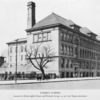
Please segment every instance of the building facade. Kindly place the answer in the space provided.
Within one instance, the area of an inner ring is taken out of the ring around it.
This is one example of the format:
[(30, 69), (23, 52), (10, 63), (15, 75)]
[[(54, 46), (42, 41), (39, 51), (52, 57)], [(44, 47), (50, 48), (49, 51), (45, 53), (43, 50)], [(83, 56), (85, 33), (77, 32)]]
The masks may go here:
[(60, 52), (61, 50), (60, 54), (61, 58), (59, 59), (61, 59), (60, 66), (60, 73), (61, 77), (87, 77), (100, 76), (100, 40), (99, 42), (96, 38), (96, 34), (89, 32), (91, 33), (84, 34), (80, 32), (82, 31), (78, 30), (75, 30), (76, 27), (77, 29), (77, 26), (74, 26), (74, 29), (63, 28), (60, 27)]
[(5, 61), (3, 56), (0, 56), (0, 68), (4, 63)]
[[(53, 72), (55, 73), (59, 76), (63, 78), (66, 77), (87, 77), (100, 76), (100, 60), (99, 62), (100, 56), (100, 42), (96, 37), (97, 35), (89, 30), (89, 29), (80, 26), (74, 23), (73, 21), (65, 19), (60, 16), (55, 14), (56, 13), (53, 13), (51, 14), (42, 20), (37, 23), (33, 25), (31, 23), (28, 27), (27, 32), (28, 45), (37, 45), (40, 43), (42, 43), (44, 45), (51, 45), (56, 53), (56, 58), (57, 56), (55, 63), (53, 61), (52, 63), (48, 68), (48, 69), (50, 68), (53, 69), (49, 72)], [(32, 9), (31, 10), (30, 8), (31, 12), (28, 16), (28, 18), (33, 19), (31, 17), (34, 12), (32, 14)], [(30, 2), (30, 6), (33, 6), (33, 4), (34, 3)], [(34, 9), (36, 7), (34, 6), (35, 7), (30, 7)], [(28, 19), (28, 23), (29, 23), (30, 20)], [(28, 10), (29, 8), (29, 6), (28, 4)]]
[(25, 55), (26, 57), (26, 50), (25, 52), (27, 40), (26, 38), (19, 38), (21, 39), (17, 39), (13, 41), (7, 43), (8, 45), (8, 61), (9, 65), (8, 68), (9, 68), (8, 72), (10, 72), (15, 73), (16, 63), (18, 68), (16, 69), (21, 72), (24, 71), (19, 69), (24, 69), (24, 68), (27, 62), (26, 59)]
[[(27, 30), (26, 28), (27, 35), (27, 43), (26, 43), (26, 39), (24, 43), (20, 43), (18, 48), (21, 50), (21, 46), (24, 45), (24, 48), (26, 44), (29, 49), (32, 46), (37, 46), (41, 44), (41, 46), (48, 46), (52, 47), (52, 48), (55, 53), (55, 61), (47, 64), (48, 68), (46, 69), (45, 70), (46, 73), (51, 73), (55, 74), (59, 77), (63, 78), (72, 77), (89, 77), (100, 76), (100, 42), (96, 37), (98, 36), (87, 28), (86, 27), (82, 27), (70, 20), (68, 20), (54, 13), (51, 14), (46, 17), (42, 20), (36, 23), (35, 18), (35, 3), (31, 2), (28, 2), (27, 7), (28, 11), (27, 24)], [(16, 42), (14, 43), (8, 43), (9, 51), (9, 63), (11, 67), (14, 62), (15, 65), (15, 57), (15, 53), (11, 53), (12, 49), (11, 51), (12, 45), (16, 47)], [(19, 55), (19, 59), (20, 59), (18, 64), (25, 64), (25, 57), (20, 56), (23, 55), (25, 56), (25, 53), (21, 54), (23, 53), (20, 51), (18, 55)], [(34, 68), (33, 67), (33, 71), (35, 71), (38, 73), (40, 72)], [(23, 57), (23, 61), (21, 60)], [(13, 59), (14, 61), (10, 60)], [(14, 58), (11, 57), (14, 56)]]

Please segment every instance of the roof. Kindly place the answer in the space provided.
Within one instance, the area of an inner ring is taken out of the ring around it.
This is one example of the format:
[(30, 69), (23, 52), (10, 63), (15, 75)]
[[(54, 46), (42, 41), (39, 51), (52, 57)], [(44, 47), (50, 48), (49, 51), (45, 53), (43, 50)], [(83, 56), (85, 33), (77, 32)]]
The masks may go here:
[(27, 42), (27, 38), (21, 38), (14, 40), (7, 43), (8, 44), (12, 44), (18, 42), (19, 43), (23, 42)]
[(82, 27), (78, 25), (71, 20), (66, 19), (54, 13), (52, 13), (46, 17), (35, 24), (32, 28), (28, 29), (26, 29), (27, 33), (29, 31), (41, 30), (47, 28), (53, 27), (58, 25), (62, 25), (71, 29), (73, 29), (72, 25), (73, 26), (74, 26), (78, 28), (79, 28), (79, 32), (85, 35), (86, 36), (93, 35), (94, 36), (98, 36), (86, 27)]
[(91, 31), (86, 27), (82, 27), (81, 29), (80, 27), (80, 32), (85, 33), (83, 34), (91, 33)]
[(78, 26), (76, 27), (80, 28), (80, 32), (84, 34), (90, 33), (94, 33), (92, 32), (86, 27), (82, 27), (76, 24), (71, 20), (66, 19), (54, 13), (52, 13), (46, 17), (45, 18), (41, 20), (37, 23), (30, 29), (28, 29), (25, 31), (32, 30), (36, 30), (46, 28), (52, 26), (61, 24), (62, 25), (66, 26), (70, 28), (72, 28), (72, 26)]
[(97, 36), (98, 35), (94, 33), (86, 27), (82, 27), (81, 29), (80, 27), (80, 32), (84, 34), (89, 35)]
[(37, 23), (32, 27), (32, 30), (40, 29), (41, 28), (49, 26), (61, 24), (65, 26), (70, 27), (70, 25), (76, 24), (72, 21), (70, 20), (68, 20), (54, 13), (53, 13), (49, 15)]

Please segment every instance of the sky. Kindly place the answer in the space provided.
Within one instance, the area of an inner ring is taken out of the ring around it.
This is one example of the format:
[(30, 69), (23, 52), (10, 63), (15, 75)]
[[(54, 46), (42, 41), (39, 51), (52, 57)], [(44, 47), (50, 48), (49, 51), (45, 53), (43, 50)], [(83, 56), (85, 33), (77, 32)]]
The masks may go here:
[(36, 22), (38, 22), (39, 21), (53, 12), (67, 19), (70, 19), (77, 24), (83, 27), (88, 27), (90, 30), (98, 35), (100, 35), (100, 0), (0, 0), (0, 55), (4, 54), (5, 50), (7, 50), (7, 45), (6, 43), (18, 38), (26, 37), (27, 34), (26, 34), (25, 30), (27, 26), (27, 3), (28, 1), (32, 1), (36, 3)]

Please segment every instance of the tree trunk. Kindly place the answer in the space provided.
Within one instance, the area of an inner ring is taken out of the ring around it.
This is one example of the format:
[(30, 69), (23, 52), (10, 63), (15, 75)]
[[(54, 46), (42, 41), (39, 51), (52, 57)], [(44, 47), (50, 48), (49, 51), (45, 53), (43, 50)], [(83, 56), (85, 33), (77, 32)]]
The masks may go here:
[(46, 76), (43, 68), (40, 68), (43, 76), (43, 80), (47, 79), (46, 78)]

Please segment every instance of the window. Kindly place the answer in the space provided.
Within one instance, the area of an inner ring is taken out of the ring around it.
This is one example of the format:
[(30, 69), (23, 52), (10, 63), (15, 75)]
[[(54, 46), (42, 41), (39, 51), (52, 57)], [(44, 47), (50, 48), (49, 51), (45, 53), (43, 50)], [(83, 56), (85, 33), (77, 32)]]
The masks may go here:
[(43, 41), (46, 41), (48, 38), (47, 34), (48, 35), (47, 33), (43, 33)]
[(65, 66), (67, 69), (68, 65), (68, 61), (69, 60), (65, 59)]
[(66, 34), (64, 32), (64, 41), (66, 41)]
[(21, 62), (23, 59), (23, 55), (21, 55)]
[(12, 67), (12, 64), (10, 64), (10, 67)]
[(82, 65), (80, 65), (81, 69), (84, 69), (83, 62), (79, 63)]
[(33, 40), (34, 42), (38, 42), (38, 34), (34, 34), (33, 36)]
[(62, 43), (61, 48), (61, 54), (63, 54), (64, 50), (64, 45)]
[(73, 77), (73, 72), (71, 72), (70, 75), (70, 77)]
[(67, 37), (67, 41), (69, 41), (69, 35), (68, 33), (66, 39)]
[[(79, 45), (79, 38), (78, 37), (74, 37), (74, 43), (77, 45)], [(83, 43), (84, 44), (86, 41), (83, 42)]]
[(71, 47), (69, 45), (69, 56), (71, 56)]
[(73, 38), (71, 34), (69, 37), (69, 42), (72, 42), (73, 40)]
[(78, 48), (76, 46), (75, 50), (75, 54), (77, 57), (78, 53)]
[(67, 45), (66, 48), (66, 55), (68, 55), (67, 49)]
[(66, 77), (69, 77), (69, 72), (66, 72)]
[(48, 32), (48, 40), (51, 40), (51, 34), (52, 33)]
[(70, 59), (69, 61), (69, 67), (71, 68), (72, 67), (71, 64), (72, 64)]
[(61, 72), (61, 78), (64, 78), (65, 76), (65, 72)]
[(60, 33), (61, 40), (64, 41), (72, 42), (73, 40), (72, 32), (70, 31), (64, 31)]
[(61, 40), (63, 40), (64, 35), (61, 31)]
[(50, 32), (46, 32), (44, 33), (34, 34), (33, 37), (33, 42), (42, 42), (46, 41), (51, 40), (51, 33)]
[(88, 62), (85, 62), (85, 68), (88, 69)]
[(69, 46), (67, 46), (67, 53), (69, 56)]
[(61, 68), (64, 68), (65, 59), (63, 58), (61, 58)]
[(10, 53), (12, 53), (12, 47), (10, 47)]
[(70, 55), (73, 56), (73, 47), (70, 47)]
[(64, 54), (68, 53), (67, 52), (65, 44), (64, 47)]
[(44, 35), (40, 34), (38, 36), (38, 41), (42, 41), (43, 36)]
[(25, 44), (25, 53), (27, 50), (27, 46)]
[(21, 46), (21, 52), (23, 52), (23, 46)]

